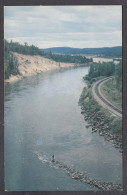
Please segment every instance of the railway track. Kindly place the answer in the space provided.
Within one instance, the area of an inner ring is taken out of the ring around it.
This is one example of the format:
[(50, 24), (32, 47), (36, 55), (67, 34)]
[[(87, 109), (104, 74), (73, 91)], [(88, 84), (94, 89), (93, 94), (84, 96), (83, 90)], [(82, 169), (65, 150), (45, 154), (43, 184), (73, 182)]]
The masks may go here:
[[(106, 107), (112, 112), (116, 115), (122, 117), (122, 111), (113, 105), (101, 94), (99, 89), (101, 84), (106, 81), (112, 78), (113, 77), (109, 77), (104, 79), (100, 81), (98, 81), (98, 82), (94, 84), (93, 88), (93, 92), (95, 99), (97, 99), (100, 104), (102, 100), (102, 104), (104, 105), (105, 103), (105, 107)], [(100, 98), (101, 101), (99, 101)]]

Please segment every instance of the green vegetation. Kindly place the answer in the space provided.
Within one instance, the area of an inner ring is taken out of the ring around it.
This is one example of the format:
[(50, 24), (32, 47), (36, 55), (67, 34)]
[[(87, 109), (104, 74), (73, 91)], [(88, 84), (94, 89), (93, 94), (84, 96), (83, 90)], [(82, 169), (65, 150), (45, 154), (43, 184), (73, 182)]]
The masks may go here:
[(29, 46), (28, 45), (25, 41), (24, 45), (22, 45), (17, 42), (9, 42), (5, 40), (4, 43), (5, 51), (14, 52), (21, 53), (19, 54), (32, 55), (39, 55), (44, 56), (44, 52), (37, 47), (33, 45)]
[(18, 65), (16, 59), (14, 57), (12, 52), (16, 52), (21, 54), (30, 55), (39, 55), (55, 61), (58, 62), (73, 63), (82, 64), (86, 64), (93, 61), (91, 60), (93, 59), (87, 59), (86, 57), (80, 56), (62, 55), (53, 54), (50, 52), (45, 52), (37, 47), (33, 45), (29, 46), (28, 45), (27, 43), (24, 43), (24, 45), (22, 45), (17, 42), (9, 42), (5, 40), (4, 43), (5, 53), (4, 57), (5, 75), (5, 79), (9, 78), (9, 77), (11, 74), (14, 75), (18, 74)]
[(121, 135), (122, 138), (122, 120), (120, 118), (116, 119), (114, 117), (114, 120), (112, 122), (112, 133), (114, 134)]
[(99, 105), (93, 97), (91, 88), (87, 88), (85, 87), (80, 97), (79, 103), (81, 106), (82, 111), (80, 112), (85, 115), (84, 116), (85, 120), (87, 121), (89, 125), (85, 127), (93, 126), (92, 127), (92, 132), (97, 132), (100, 134), (98, 135), (104, 136), (105, 139), (112, 142), (114, 145), (116, 147), (120, 149), (120, 153), (122, 150), (122, 120), (121, 118), (117, 118), (108, 113), (109, 112)]
[[(80, 98), (79, 102), (83, 107), (85, 111), (85, 114), (86, 112), (88, 116), (89, 115), (92, 119), (92, 123), (94, 120), (94, 125), (96, 120), (97, 123), (97, 117), (98, 113), (103, 113), (103, 117), (104, 121), (105, 121), (103, 125), (107, 123), (108, 123), (109, 129), (110, 129), (110, 133), (115, 134), (121, 135), (122, 133), (122, 122), (121, 118), (112, 117), (106, 114), (108, 112), (103, 110), (103, 109), (93, 97), (91, 88), (86, 88), (86, 86), (83, 90), (83, 91)], [(102, 122), (102, 119), (99, 121)]]
[[(104, 95), (106, 98), (107, 99), (115, 106), (122, 110), (122, 98), (121, 87), (119, 91), (118, 89), (119, 84), (118, 86), (117, 83), (117, 82), (115, 78), (111, 78), (113, 79), (109, 80), (106, 82), (101, 86), (101, 90)], [(116, 87), (117, 85), (117, 89)]]
[(17, 61), (12, 52), (15, 52), (28, 55), (41, 55), (44, 53), (41, 51), (36, 47), (32, 45), (33, 46), (28, 46), (26, 42), (25, 45), (22, 45), (16, 42), (15, 43), (11, 41), (10, 43), (5, 40), (4, 43), (4, 75), (5, 79), (9, 78), (10, 74), (15, 75), (19, 74), (18, 68), (18, 64)]
[(102, 63), (94, 63), (90, 65), (90, 69), (88, 75), (87, 75), (83, 78), (89, 81), (89, 85), (96, 81), (105, 77), (113, 76), (113, 79), (108, 81), (103, 84), (101, 89), (103, 94), (105, 95), (105, 97), (117, 107), (121, 109), (122, 109), (122, 61), (120, 61), (118, 65), (117, 63), (116, 65), (112, 62), (107, 62), (100, 64)]
[(94, 82), (105, 77), (112, 76), (113, 76), (113, 78), (105, 83), (106, 84), (102, 85), (102, 89), (101, 89), (106, 98), (116, 106), (122, 109), (122, 63), (120, 60), (120, 63), (116, 65), (110, 62), (106, 63), (97, 63), (91, 64), (90, 69), (88, 75), (84, 77), (88, 82), (88, 87), (84, 89), (81, 95), (79, 102), (81, 106), (82, 110), (82, 113), (86, 114), (85, 115), (85, 120), (86, 120), (91, 124), (93, 132), (97, 132), (105, 137), (105, 139), (110, 140), (114, 143), (115, 147), (118, 147), (121, 152), (122, 144), (122, 118), (113, 116), (105, 109), (97, 103), (95, 99), (93, 98), (91, 86), (93, 82)]
[(82, 102), (84, 107), (85, 107), (85, 110), (90, 111), (92, 113), (99, 111), (101, 107), (96, 101), (93, 97), (91, 88), (87, 88), (85, 87), (82, 92), (79, 102)]
[(73, 63), (80, 64), (85, 64), (93, 61), (91, 57), (91, 59), (86, 58), (85, 56), (81, 56), (75, 55), (76, 56), (68, 55), (62, 55), (58, 54), (60, 55), (56, 54), (52, 54), (51, 52), (49, 53), (47, 53), (46, 56), (47, 57), (50, 59), (51, 59), (57, 62)]
[(89, 75), (86, 75), (85, 79), (89, 81), (91, 83), (92, 83), (97, 79), (95, 78), (102, 77), (107, 77), (111, 76), (115, 74), (115, 64), (112, 62), (104, 62), (102, 63), (92, 63), (90, 66), (90, 70), (88, 74)]
[(18, 65), (17, 60), (13, 55), (13, 54), (6, 49), (5, 48), (4, 57), (4, 78), (7, 79), (8, 79), (11, 74), (13, 75), (17, 75), (19, 73), (18, 69)]
[(122, 61), (120, 61), (120, 63), (115, 66), (115, 74), (116, 86), (119, 91), (122, 92)]
[(122, 61), (120, 61), (118, 65), (117, 63), (116, 65), (112, 62), (95, 63), (93, 63), (90, 65), (90, 69), (88, 75), (85, 76), (84, 79), (88, 80), (90, 84), (91, 84), (99, 78), (105, 77), (114, 76), (115, 80), (115, 88), (120, 92), (122, 92)]

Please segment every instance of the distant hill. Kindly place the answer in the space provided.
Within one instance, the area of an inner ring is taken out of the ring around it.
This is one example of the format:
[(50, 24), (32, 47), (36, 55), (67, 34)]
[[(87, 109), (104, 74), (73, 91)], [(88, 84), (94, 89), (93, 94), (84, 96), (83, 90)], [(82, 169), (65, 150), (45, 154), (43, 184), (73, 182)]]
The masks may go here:
[(116, 46), (118, 47), (111, 47), (95, 48), (82, 48), (84, 49), (79, 48), (63, 47), (55, 47), (51, 48), (43, 49), (43, 51), (55, 53), (60, 54), (101, 54), (107, 56), (122, 56), (122, 47), (120, 46)]

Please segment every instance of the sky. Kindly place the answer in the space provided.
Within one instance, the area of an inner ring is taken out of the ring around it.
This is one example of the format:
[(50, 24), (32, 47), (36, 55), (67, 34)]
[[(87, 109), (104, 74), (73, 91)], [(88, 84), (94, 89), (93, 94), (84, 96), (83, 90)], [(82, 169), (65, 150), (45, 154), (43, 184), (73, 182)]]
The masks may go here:
[(122, 46), (122, 6), (114, 5), (116, 6), (4, 6), (4, 38), (9, 41), (15, 41), (24, 44), (25, 41), (30, 45), (35, 45), (40, 48), (61, 47), (89, 48), (109, 47), (118, 46)]

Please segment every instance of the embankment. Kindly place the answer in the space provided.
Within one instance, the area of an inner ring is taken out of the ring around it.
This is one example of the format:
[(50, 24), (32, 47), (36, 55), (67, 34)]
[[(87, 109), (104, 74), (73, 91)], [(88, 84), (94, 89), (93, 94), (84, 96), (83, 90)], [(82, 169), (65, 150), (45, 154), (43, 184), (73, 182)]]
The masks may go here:
[(119, 149), (120, 152), (122, 152), (122, 122), (121, 118), (116, 117), (111, 115), (107, 110), (98, 104), (94, 98), (92, 93), (92, 89), (91, 87), (87, 88), (86, 87), (84, 88), (79, 100), (79, 106), (80, 104), (82, 111), (80, 112), (84, 115), (84, 119), (89, 122), (87, 123), (89, 124), (87, 127), (91, 126), (92, 128), (92, 132), (98, 132), (100, 136), (104, 136), (104, 138), (112, 143), (115, 147)]
[(64, 69), (74, 67), (80, 66), (84, 66), (84, 64), (67, 63), (57, 62), (38, 55), (36, 56), (27, 55), (21, 54), (14, 52), (13, 53), (14, 57), (17, 59), (18, 65), (18, 70), (19, 74), (17, 75), (12, 75), (8, 78), (10, 79), (6, 79), (5, 82), (14, 82), (25, 77), (37, 74), (38, 73), (49, 71), (57, 69)]

